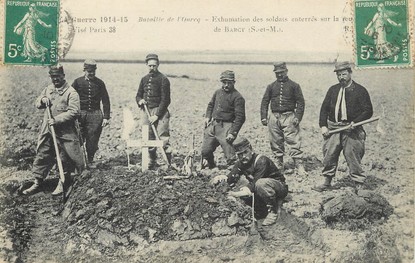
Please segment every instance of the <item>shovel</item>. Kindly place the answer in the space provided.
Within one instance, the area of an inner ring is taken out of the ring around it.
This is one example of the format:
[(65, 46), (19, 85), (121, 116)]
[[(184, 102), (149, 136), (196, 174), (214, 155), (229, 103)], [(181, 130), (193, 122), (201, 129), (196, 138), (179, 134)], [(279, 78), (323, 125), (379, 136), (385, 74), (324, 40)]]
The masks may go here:
[[(49, 125), (52, 137), (55, 150), (57, 163), (58, 167), (60, 180), (59, 181), (57, 187), (62, 187), (63, 191), (64, 191), (64, 187), (63, 188), (65, 181), (65, 177), (63, 168), (62, 161), (60, 157), (55, 130), (53, 125)], [(45, 106), (47, 106), (47, 109), (48, 119), (52, 119), (51, 105), (49, 103)], [(65, 195), (65, 191), (64, 193), (64, 197)]]
[[(165, 151), (163, 147), (159, 147), (161, 148), (162, 156), (167, 165), (170, 166), (170, 163), (167, 156)], [(155, 136), (157, 140), (160, 140), (160, 138), (158, 134), (157, 130), (154, 124), (151, 124), (152, 129)], [(150, 114), (148, 108), (146, 104), (144, 104), (144, 109), (146, 113), (148, 118), (150, 118)]]
[[(376, 121), (380, 119), (380, 117), (374, 117), (369, 119), (356, 123), (353, 124), (354, 127), (362, 125)], [(339, 133), (339, 132), (347, 130), (352, 126), (350, 125), (348, 125), (337, 129), (331, 130), (330, 129), (329, 134)]]
[(255, 195), (256, 194), (252, 193), (252, 206), (251, 210), (252, 216), (252, 220), (250, 230), (250, 234), (253, 235), (257, 235), (258, 233), (258, 231), (256, 227), (255, 210)]

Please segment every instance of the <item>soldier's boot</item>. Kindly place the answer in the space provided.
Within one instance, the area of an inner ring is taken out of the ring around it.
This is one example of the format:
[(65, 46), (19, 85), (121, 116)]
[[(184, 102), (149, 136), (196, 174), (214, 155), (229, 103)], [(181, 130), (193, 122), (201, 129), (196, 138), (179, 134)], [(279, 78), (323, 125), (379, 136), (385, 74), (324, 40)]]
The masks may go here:
[(172, 153), (166, 153), (167, 159), (169, 163), (170, 165), (172, 161)]
[(172, 149), (170, 147), (166, 147), (165, 149), (164, 147), (164, 151), (165, 151), (168, 162), (170, 165), (172, 162)]
[(202, 162), (201, 169), (206, 169), (204, 168), (212, 169), (216, 167), (216, 164), (212, 158), (210, 158), (202, 157)]
[(267, 226), (275, 224), (278, 218), (278, 212), (277, 204), (276, 200), (271, 204), (269, 204), (267, 205), (268, 209), (268, 213), (266, 217), (262, 223), (263, 226)]
[(321, 185), (310, 188), (315, 191), (321, 192), (325, 191), (329, 191), (335, 189), (331, 184), (332, 178), (333, 177), (328, 176), (324, 176), (325, 178), (324, 183)]
[(149, 149), (149, 155), (150, 159), (149, 164), (149, 169), (155, 169), (157, 165), (157, 154), (155, 149), (151, 149), (150, 151)]
[(301, 159), (294, 159), (295, 164), (296, 168), (296, 171), (297, 175), (303, 177), (308, 176), (308, 174), (305, 169), (303, 164), (303, 160)]
[(31, 187), (27, 189), (22, 192), (23, 195), (30, 195), (36, 193), (38, 191), (39, 191), (40, 186), (43, 181), (43, 180), (39, 178), (35, 178), (35, 179)]
[(276, 165), (278, 169), (282, 172), (284, 172), (284, 167), (283, 156), (277, 156), (276, 159)]

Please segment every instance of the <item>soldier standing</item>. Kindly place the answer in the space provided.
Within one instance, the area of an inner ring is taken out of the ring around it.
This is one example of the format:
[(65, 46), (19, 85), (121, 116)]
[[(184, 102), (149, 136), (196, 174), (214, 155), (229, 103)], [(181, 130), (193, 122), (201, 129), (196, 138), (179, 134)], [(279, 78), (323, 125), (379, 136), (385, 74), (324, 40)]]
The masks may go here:
[[(301, 149), (300, 124), (304, 113), (305, 105), (304, 99), (300, 85), (289, 79), (287, 74), (288, 70), (285, 62), (274, 63), (274, 70), (277, 80), (267, 86), (265, 93), (262, 100), (260, 112), (261, 116), (261, 121), (264, 126), (268, 126), (270, 137), (270, 145), (275, 157), (277, 158), (277, 165), (283, 170), (283, 159), (286, 143), (290, 149), (289, 154), (294, 160), (297, 170), (298, 175), (307, 175), (303, 165), (302, 157), (303, 153)], [(271, 105), (271, 112), (268, 117), (268, 109), (270, 103)]]
[(210, 169), (214, 168), (216, 166), (213, 153), (220, 144), (227, 160), (228, 165), (234, 164), (235, 159), (235, 155), (232, 143), (235, 139), (245, 120), (245, 101), (241, 94), (234, 88), (235, 80), (235, 75), (233, 71), (227, 70), (222, 73), (220, 77), (222, 84), (222, 88), (215, 91), (212, 98), (208, 104), (206, 112), (204, 137), (202, 147), (202, 169), (206, 167)]
[[(136, 101), (141, 111), (141, 115), (142, 125), (147, 125), (151, 124), (155, 125), (157, 132), (164, 144), (164, 148), (168, 159), (171, 160), (171, 149), (169, 143), (170, 134), (169, 125), (170, 114), (168, 110), (168, 107), (171, 101), (170, 94), (170, 84), (169, 80), (165, 75), (158, 71), (159, 63), (159, 59), (157, 54), (148, 54), (145, 59), (146, 64), (149, 70), (149, 73), (141, 79), (136, 96)], [(149, 148), (150, 161), (149, 168), (155, 168), (157, 158), (156, 147)], [(156, 139), (155, 135), (151, 129), (149, 129), (149, 139), (153, 140)], [(147, 105), (151, 117), (148, 117), (144, 109), (144, 105)]]
[[(90, 167), (94, 167), (93, 162), (95, 154), (98, 149), (98, 145), (102, 129), (109, 124), (110, 114), (110, 99), (104, 82), (96, 76), (96, 70), (97, 68), (96, 61), (88, 58), (84, 63), (84, 76), (78, 78), (73, 82), (72, 86), (78, 93), (80, 97), (80, 105), (81, 109), (80, 114), (80, 122), (82, 138), (85, 142), (88, 163)], [(103, 111), (101, 111), (101, 102), (103, 107)]]
[[(79, 173), (83, 170), (84, 163), (75, 124), (75, 122), (78, 117), (80, 105), (79, 96), (75, 90), (65, 81), (65, 76), (63, 67), (59, 65), (50, 67), (49, 74), (52, 81), (52, 85), (47, 86), (36, 100), (35, 104), (38, 109), (43, 109), (50, 107), (53, 118), (49, 119), (47, 111), (45, 109), (44, 117), (39, 135), (36, 155), (32, 169), (35, 179), (31, 187), (22, 192), (26, 195), (32, 194), (38, 191), (43, 180), (48, 174), (55, 162), (56, 153), (55, 150), (50, 126), (54, 127), (55, 132), (60, 155), (62, 161), (65, 178), (65, 184), (62, 188), (67, 188), (72, 182), (71, 172), (73, 172), (76, 168)], [(57, 187), (52, 194), (57, 195), (62, 193), (64, 189)]]
[[(361, 161), (364, 155), (366, 134), (362, 126), (353, 126), (354, 123), (360, 122), (371, 118), (373, 114), (373, 109), (369, 93), (365, 88), (352, 80), (352, 72), (351, 65), (347, 62), (340, 62), (335, 65), (335, 71), (339, 83), (330, 87), (321, 106), (319, 124), (321, 128), (321, 132), (324, 138), (323, 149), (324, 158), (323, 163), (324, 168), (322, 174), (325, 179), (323, 184), (312, 188), (314, 190), (320, 192), (334, 189), (331, 183), (337, 169), (339, 156), (342, 150), (349, 169), (349, 175), (357, 188), (362, 188), (365, 178), (364, 172), (361, 166)], [(330, 134), (330, 130), (339, 128), (349, 126), (349, 129), (338, 133)]]

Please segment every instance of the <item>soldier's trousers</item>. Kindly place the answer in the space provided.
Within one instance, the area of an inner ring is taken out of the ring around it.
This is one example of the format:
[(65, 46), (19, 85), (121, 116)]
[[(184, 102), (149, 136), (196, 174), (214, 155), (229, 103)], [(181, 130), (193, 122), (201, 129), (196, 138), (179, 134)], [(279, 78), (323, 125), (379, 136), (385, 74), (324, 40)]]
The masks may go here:
[(226, 141), (226, 138), (232, 126), (232, 122), (225, 122), (213, 120), (204, 130), (204, 135), (202, 147), (202, 157), (210, 162), (214, 162), (214, 157), (213, 153), (219, 145), (222, 147), (225, 156), (227, 160), (228, 164), (230, 164), (234, 162), (236, 158), (235, 156), (235, 152), (231, 144)]
[[(170, 115), (169, 111), (165, 111), (167, 112), (160, 118), (158, 120), (154, 125), (155, 125), (157, 132), (160, 138), (163, 142), (164, 148), (167, 154), (171, 154), (171, 150), (169, 142), (170, 136), (169, 125)], [(152, 129), (147, 115), (144, 109), (142, 110), (141, 111), (141, 115), (140, 117), (141, 121), (141, 125), (148, 125), (149, 129), (149, 139), (154, 141), (156, 137)], [(158, 150), (154, 147), (150, 147), (152, 148), (149, 148), (150, 157), (151, 159), (155, 159), (156, 155), (156, 150)], [(149, 109), (150, 116), (152, 116), (156, 114), (158, 110), (158, 107), (153, 108)]]
[(98, 145), (100, 137), (102, 130), (103, 114), (101, 110), (95, 110), (89, 111), (85, 110), (81, 110), (80, 118), (80, 122), (82, 137), (85, 143), (88, 161), (89, 162), (93, 161), (95, 154), (98, 149)]
[[(352, 180), (362, 183), (365, 179), (364, 171), (361, 166), (361, 161), (365, 152), (365, 142), (366, 134), (362, 126), (358, 126), (355, 129), (333, 134), (324, 140), (323, 147), (324, 160), (323, 161), (324, 168), (323, 169), (322, 176), (334, 177), (337, 169), (339, 156), (342, 150), (349, 169), (349, 173)], [(328, 122), (329, 129), (335, 129), (344, 126), (337, 123)]]
[[(254, 204), (256, 216), (258, 218), (262, 218), (266, 216), (268, 210), (268, 206), (275, 206), (277, 200), (283, 200), (288, 194), (288, 186), (284, 183), (272, 178), (260, 178), (255, 184), (254, 194), (255, 196), (255, 204)], [(242, 198), (247, 205), (252, 205), (252, 197), (246, 197)]]
[(283, 157), (285, 150), (285, 142), (289, 148), (288, 154), (294, 159), (302, 158), (303, 153), (301, 149), (301, 144), (300, 129), (299, 125), (295, 126), (293, 125), (293, 121), (295, 117), (294, 112), (287, 112), (283, 113), (270, 113), (268, 120), (268, 126), (270, 137), (270, 143), (271, 149), (276, 157)]
[[(45, 178), (48, 174), (53, 165), (56, 163), (56, 154), (51, 134), (48, 133), (43, 135), (39, 140), (39, 143), (37, 149), (36, 156), (33, 163), (32, 171), (37, 179), (41, 179)], [(57, 139), (58, 144), (59, 152), (62, 162), (65, 174), (69, 174), (74, 171), (75, 167), (80, 173), (84, 166), (84, 162), (80, 146), (79, 141), (70, 141), (61, 139)]]

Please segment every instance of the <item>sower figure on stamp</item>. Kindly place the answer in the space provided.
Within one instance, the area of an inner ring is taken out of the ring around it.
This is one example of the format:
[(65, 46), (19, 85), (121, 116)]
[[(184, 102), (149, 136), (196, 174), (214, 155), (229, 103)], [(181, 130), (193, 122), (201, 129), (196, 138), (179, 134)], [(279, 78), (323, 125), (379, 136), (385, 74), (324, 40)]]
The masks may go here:
[(242, 137), (238, 137), (233, 144), (234, 149), (238, 159), (230, 173), (227, 175), (220, 175), (213, 178), (211, 183), (215, 185), (222, 181), (227, 181), (232, 187), (240, 178), (243, 174), (250, 183), (246, 186), (241, 188), (240, 191), (234, 192), (229, 192), (229, 196), (240, 197), (250, 197), (253, 193), (255, 200), (255, 208), (261, 207), (261, 204), (267, 206), (268, 210), (267, 216), (261, 225), (265, 226), (274, 224), (280, 215), (283, 202), (288, 193), (288, 187), (285, 182), (285, 179), (282, 172), (277, 167), (268, 157), (254, 152), (251, 145), (247, 139)]
[[(262, 99), (260, 113), (261, 117), (261, 121), (264, 126), (268, 126), (270, 138), (270, 145), (276, 159), (278, 167), (283, 170), (283, 161), (285, 149), (285, 143), (290, 148), (288, 153), (294, 160), (296, 167), (297, 174), (301, 176), (307, 175), (302, 162), (303, 153), (301, 149), (300, 124), (304, 113), (305, 103), (301, 88), (298, 84), (288, 78), (287, 74), (288, 70), (285, 62), (274, 63), (274, 70), (277, 80), (267, 86), (264, 95)], [(269, 104), (272, 112), (268, 114)]]
[[(373, 111), (371, 100), (368, 91), (362, 86), (352, 80), (352, 70), (349, 62), (340, 62), (335, 65), (335, 70), (339, 83), (329, 88), (321, 107), (320, 113), (319, 124), (321, 128), (321, 132), (324, 138), (323, 149), (324, 158), (323, 163), (324, 166), (322, 174), (325, 179), (324, 184), (311, 188), (320, 192), (333, 189), (331, 182), (336, 173), (340, 152), (342, 151), (348, 166), (350, 178), (355, 182), (356, 187), (360, 188), (363, 184), (365, 177), (364, 172), (361, 166), (361, 161), (364, 155), (366, 134), (362, 126), (353, 127), (353, 124), (366, 120), (372, 117)], [(330, 130), (343, 127), (350, 125), (350, 129), (338, 133), (330, 134)]]
[(227, 70), (222, 73), (220, 77), (222, 84), (222, 88), (215, 91), (212, 98), (208, 104), (205, 116), (205, 124), (204, 137), (202, 147), (202, 169), (207, 167), (210, 169), (214, 168), (216, 164), (214, 160), (214, 152), (219, 145), (222, 147), (228, 165), (235, 163), (235, 156), (232, 144), (245, 121), (245, 101), (241, 94), (235, 89), (235, 75), (233, 71)]
[[(90, 168), (94, 168), (93, 160), (97, 150), (102, 128), (108, 125), (110, 117), (110, 99), (104, 82), (96, 76), (96, 70), (97, 68), (96, 61), (88, 58), (84, 63), (84, 76), (78, 78), (73, 82), (72, 86), (78, 93), (80, 97), (80, 105), (81, 109), (80, 116), (80, 122), (82, 138), (85, 142), (88, 163)], [(103, 111), (101, 111), (101, 104), (102, 102)]]
[[(63, 187), (69, 187), (72, 182), (71, 174), (76, 168), (78, 173), (82, 171), (84, 164), (78, 136), (75, 125), (75, 122), (78, 117), (80, 106), (79, 96), (75, 90), (65, 81), (65, 74), (62, 66), (58, 65), (50, 68), (49, 74), (53, 84), (45, 88), (35, 102), (37, 108), (41, 109), (45, 109), (44, 118), (39, 135), (36, 156), (33, 165), (32, 171), (35, 178), (33, 185), (29, 188), (23, 191), (23, 194), (32, 194), (38, 191), (43, 180), (48, 174), (55, 163), (55, 159), (56, 155), (50, 126), (54, 127), (60, 155), (62, 160), (65, 179), (65, 183)], [(62, 193), (64, 189), (57, 187), (52, 194), (57, 195)], [(50, 108), (53, 118), (49, 119), (47, 106)]]
[[(171, 160), (171, 150), (169, 142), (170, 133), (169, 128), (169, 124), (170, 114), (168, 110), (168, 107), (171, 101), (170, 94), (170, 83), (168, 79), (165, 75), (158, 71), (159, 63), (158, 55), (154, 54), (147, 54), (145, 61), (149, 69), (149, 73), (141, 79), (136, 96), (136, 101), (141, 111), (141, 115), (142, 125), (147, 125), (154, 124), (161, 139), (164, 143), (164, 148), (168, 159)], [(149, 168), (155, 168), (157, 157), (156, 148), (149, 148), (150, 161)], [(152, 140), (156, 139), (155, 135), (151, 129), (149, 129), (149, 138)], [(150, 118), (148, 117), (144, 107), (147, 106), (150, 114)]]

